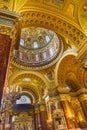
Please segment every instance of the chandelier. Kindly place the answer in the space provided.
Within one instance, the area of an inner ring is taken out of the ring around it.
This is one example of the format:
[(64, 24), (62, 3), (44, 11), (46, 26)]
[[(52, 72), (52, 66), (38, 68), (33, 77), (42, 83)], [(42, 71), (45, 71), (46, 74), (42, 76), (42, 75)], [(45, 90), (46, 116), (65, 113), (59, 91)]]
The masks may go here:
[(22, 92), (22, 88), (18, 86), (14, 85), (12, 85), (8, 88), (7, 86), (6, 92), (7, 93), (3, 94), (1, 105), (1, 113), (5, 113), (3, 112), (11, 110), (14, 105), (16, 104), (16, 100), (20, 98), (20, 93)]

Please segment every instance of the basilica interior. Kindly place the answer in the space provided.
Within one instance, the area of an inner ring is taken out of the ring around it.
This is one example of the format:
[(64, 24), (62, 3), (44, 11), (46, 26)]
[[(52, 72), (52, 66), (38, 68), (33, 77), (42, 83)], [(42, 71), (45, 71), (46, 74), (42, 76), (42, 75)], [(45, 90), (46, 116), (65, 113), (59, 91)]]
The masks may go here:
[(87, 130), (87, 0), (0, 0), (0, 130)]

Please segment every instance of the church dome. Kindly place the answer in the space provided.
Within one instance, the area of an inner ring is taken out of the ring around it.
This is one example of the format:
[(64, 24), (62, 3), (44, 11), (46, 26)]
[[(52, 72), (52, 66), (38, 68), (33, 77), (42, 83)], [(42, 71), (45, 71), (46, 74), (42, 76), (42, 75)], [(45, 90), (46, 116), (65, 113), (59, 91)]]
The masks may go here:
[(15, 50), (15, 59), (19, 62), (20, 62), (25, 65), (28, 64), (26, 65), (33, 66), (41, 66), (49, 63), (58, 57), (61, 52), (63, 47), (62, 40), (60, 36), (56, 36), (58, 35), (54, 32), (50, 30), (38, 27), (30, 27), (26, 28), (23, 28), (21, 32), (21, 36), (20, 41), (19, 50)]
[(30, 50), (33, 49), (31, 50), (38, 49), (39, 49), (45, 46), (50, 43), (53, 38), (54, 34), (54, 32), (50, 30), (38, 27), (29, 27), (31, 28), (26, 28), (22, 29), (20, 42), (20, 46)]

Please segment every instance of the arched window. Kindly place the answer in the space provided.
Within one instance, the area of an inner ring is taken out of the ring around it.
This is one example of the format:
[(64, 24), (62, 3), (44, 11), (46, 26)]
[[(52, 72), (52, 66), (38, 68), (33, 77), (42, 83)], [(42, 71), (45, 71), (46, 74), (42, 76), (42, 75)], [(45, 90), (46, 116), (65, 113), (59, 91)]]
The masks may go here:
[(50, 54), (52, 57), (54, 53), (52, 47), (49, 48)]
[(24, 46), (24, 40), (22, 39), (20, 39), (20, 45), (23, 46)]
[(19, 99), (16, 100), (16, 104), (31, 104), (31, 98), (25, 95), (21, 95)]
[(50, 39), (47, 35), (46, 37), (46, 41), (47, 43), (51, 40)]
[(34, 48), (38, 48), (38, 43), (36, 42), (34, 42)]

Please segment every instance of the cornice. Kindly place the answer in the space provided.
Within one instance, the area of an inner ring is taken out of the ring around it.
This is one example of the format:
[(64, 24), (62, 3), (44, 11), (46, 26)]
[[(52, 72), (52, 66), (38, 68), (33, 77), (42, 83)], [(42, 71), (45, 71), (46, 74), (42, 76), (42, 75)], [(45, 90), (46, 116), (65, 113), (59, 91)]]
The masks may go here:
[(87, 95), (87, 89), (83, 88), (81, 89), (77, 90), (79, 91), (74, 92), (70, 92), (70, 95), (73, 97), (81, 97), (85, 95)]
[(34, 67), (27, 65), (29, 64), (25, 65), (20, 62), (16, 62), (18, 61), (13, 58), (11, 61), (11, 64), (18, 68), (20, 68), (24, 70), (41, 70), (46, 69), (52, 66), (57, 62), (58, 62), (58, 61), (62, 54), (62, 52), (58, 55), (59, 56), (54, 59), (53, 58), (53, 62), (52, 60), (51, 62), (46, 64), (45, 62), (45, 65), (39, 66), (40, 67), (36, 66)]
[(7, 17), (9, 19), (10, 18), (14, 20), (17, 19), (19, 19), (20, 16), (21, 15), (15, 12), (10, 11), (8, 10), (0, 9), (0, 15), (4, 16), (3, 15), (5, 16), (3, 17)]
[[(9, 81), (8, 87), (9, 86), (14, 83), (12, 82), (16, 82), (15, 83), (19, 80), (20, 82), (20, 78), (22, 80), (26, 77), (32, 79), (30, 80), (34, 80), (35, 79), (39, 84), (40, 82), (40, 87), (42, 84), (42, 88), (44, 86), (45, 89), (47, 86), (47, 89), (50, 85), (48, 81), (45, 77), (46, 76), (44, 76), (40, 73), (39, 72), (31, 71), (19, 70), (21, 71), (15, 71), (11, 76), (10, 74)], [(32, 84), (36, 84), (36, 82), (33, 83), (32, 81)]]

